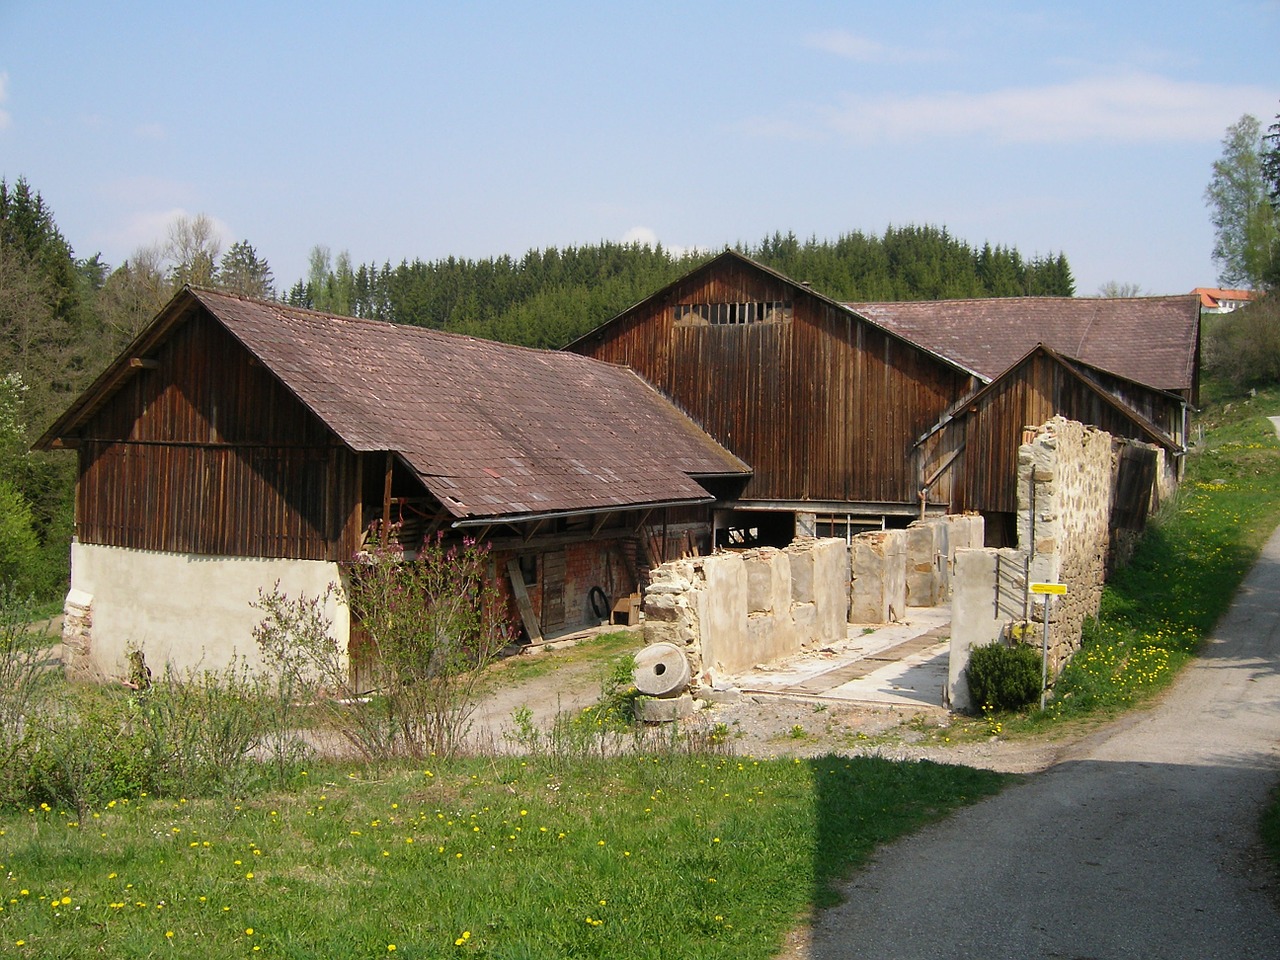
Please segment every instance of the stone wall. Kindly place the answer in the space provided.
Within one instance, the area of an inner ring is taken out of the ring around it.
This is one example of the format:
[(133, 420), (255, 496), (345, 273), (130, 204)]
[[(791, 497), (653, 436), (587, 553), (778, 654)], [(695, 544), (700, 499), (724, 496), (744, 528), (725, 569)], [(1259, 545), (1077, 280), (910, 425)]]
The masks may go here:
[(714, 686), (718, 676), (740, 674), (757, 664), (786, 657), (805, 649), (845, 638), (849, 600), (848, 555), (843, 539), (801, 539), (782, 550), (767, 548), (672, 561), (653, 570), (644, 598), (644, 633), (646, 645), (666, 641), (686, 651), (695, 683)]
[[(1033, 582), (1063, 583), (1066, 595), (1052, 597), (1048, 657), (1054, 675), (1079, 647), (1084, 621), (1098, 611), (1108, 567), (1118, 451), (1130, 441), (1115, 441), (1109, 433), (1057, 416), (1039, 428), (1027, 428), (1018, 456), (1018, 550), (961, 550), (957, 557), (952, 614), (952, 636), (949, 692), (953, 709), (970, 708), (963, 674), (971, 647), (1012, 636), (1037, 645), (1043, 644), (1046, 606), (1043, 596), (1031, 598), (1026, 587)], [(1164, 458), (1157, 457), (1155, 501), (1168, 477)], [(1014, 576), (1020, 564), (1025, 576)]]
[(966, 548), (958, 551), (956, 557), (952, 610), (951, 641), (946, 705), (955, 710), (971, 712), (978, 706), (972, 703), (965, 674), (971, 649), (1001, 639), (1007, 640), (1011, 623), (1021, 621), (1026, 611), (1026, 554), (1020, 550), (1004, 549)]
[[(1055, 671), (1078, 648), (1083, 622), (1097, 612), (1106, 575), (1114, 486), (1113, 438), (1107, 432), (1056, 416), (1036, 431), (1028, 431), (1018, 456), (1018, 547), (1029, 555), (1029, 580), (1066, 584), (1067, 594), (1054, 600), (1050, 660)], [(1038, 639), (1040, 626), (1032, 632)]]

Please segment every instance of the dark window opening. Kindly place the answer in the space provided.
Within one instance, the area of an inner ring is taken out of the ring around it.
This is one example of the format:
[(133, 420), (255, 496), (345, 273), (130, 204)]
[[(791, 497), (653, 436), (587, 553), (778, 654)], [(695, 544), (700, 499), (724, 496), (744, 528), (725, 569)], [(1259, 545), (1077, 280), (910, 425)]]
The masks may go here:
[(772, 301), (768, 302), (726, 302), (676, 305), (674, 309), (675, 323), (684, 325), (735, 325), (791, 321), (793, 314), (793, 305), (791, 301)]

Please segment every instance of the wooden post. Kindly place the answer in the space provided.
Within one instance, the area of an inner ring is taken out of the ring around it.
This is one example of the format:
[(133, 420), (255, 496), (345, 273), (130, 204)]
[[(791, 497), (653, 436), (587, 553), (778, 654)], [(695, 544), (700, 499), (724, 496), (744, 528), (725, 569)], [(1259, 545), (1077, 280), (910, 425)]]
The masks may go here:
[(523, 575), (517, 558), (510, 558), (507, 563), (507, 571), (523, 622), (531, 643), (541, 643), (543, 638), (541, 632), (539, 623), (526, 589)]
[(388, 543), (390, 532), (390, 512), (394, 458), (393, 451), (387, 451), (386, 458), (383, 499), (382, 531), (381, 538), (384, 546)]

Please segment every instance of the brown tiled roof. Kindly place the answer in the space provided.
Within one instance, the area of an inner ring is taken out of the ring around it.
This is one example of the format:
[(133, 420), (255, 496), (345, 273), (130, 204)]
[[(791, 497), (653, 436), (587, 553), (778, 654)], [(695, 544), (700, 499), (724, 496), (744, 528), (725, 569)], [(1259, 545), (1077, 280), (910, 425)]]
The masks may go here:
[(1156, 389), (1171, 391), (1195, 390), (1200, 303), (1196, 295), (1175, 296), (1130, 298), (1075, 298), (1039, 297), (845, 304), (853, 311), (928, 350), (952, 360), (990, 382), (1041, 342), (1056, 352)]
[(191, 293), (354, 451), (396, 451), (446, 509), (459, 519), (523, 516), (681, 502), (703, 502), (710, 498), (692, 476), (747, 475), (751, 471), (631, 370), (573, 354), (524, 348), (421, 328), (330, 315), (198, 289)]

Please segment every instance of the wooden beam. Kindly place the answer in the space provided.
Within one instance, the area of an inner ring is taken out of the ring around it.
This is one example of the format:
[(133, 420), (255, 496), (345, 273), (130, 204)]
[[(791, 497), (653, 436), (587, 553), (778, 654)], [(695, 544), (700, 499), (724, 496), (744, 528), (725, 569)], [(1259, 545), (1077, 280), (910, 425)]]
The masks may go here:
[(387, 451), (386, 455), (382, 515), (382, 529), (381, 538), (384, 545), (388, 542), (390, 531), (390, 514), (392, 482), (394, 463), (394, 455), (392, 451)]
[(150, 358), (132, 357), (129, 362), (130, 367), (136, 369), (144, 369), (151, 370), (158, 369), (160, 365), (159, 361)]
[(543, 639), (538, 620), (527, 592), (518, 559), (512, 558), (507, 561), (507, 572), (526, 632), (531, 643), (539, 643)]
[(594, 539), (612, 514), (606, 512), (599, 515), (592, 527), (591, 536)]

